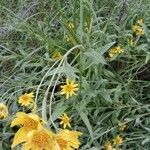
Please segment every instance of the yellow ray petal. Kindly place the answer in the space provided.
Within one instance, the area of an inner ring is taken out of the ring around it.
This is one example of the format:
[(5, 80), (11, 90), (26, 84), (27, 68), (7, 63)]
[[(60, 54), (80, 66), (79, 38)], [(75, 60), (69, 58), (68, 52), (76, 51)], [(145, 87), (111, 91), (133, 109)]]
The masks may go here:
[(75, 81), (73, 80), (72, 79), (71, 84), (74, 85)]
[(33, 98), (34, 97), (34, 93), (32, 92), (28, 94), (29, 96)]
[(77, 84), (72, 84), (73, 87), (77, 87), (79, 85)]
[(26, 113), (22, 112), (17, 112), (16, 115), (18, 117), (22, 117), (26, 116)]
[(66, 99), (70, 98), (69, 97), (69, 93), (66, 93)]
[(13, 140), (13, 144), (10, 146), (13, 148), (17, 145), (21, 143), (26, 141), (26, 138), (28, 131), (23, 127), (19, 129), (15, 135), (14, 139)]
[(69, 79), (66, 79), (66, 84), (69, 85)]
[(16, 126), (17, 125), (21, 125), (23, 122), (23, 120), (19, 118), (15, 118), (11, 123), (10, 127)]

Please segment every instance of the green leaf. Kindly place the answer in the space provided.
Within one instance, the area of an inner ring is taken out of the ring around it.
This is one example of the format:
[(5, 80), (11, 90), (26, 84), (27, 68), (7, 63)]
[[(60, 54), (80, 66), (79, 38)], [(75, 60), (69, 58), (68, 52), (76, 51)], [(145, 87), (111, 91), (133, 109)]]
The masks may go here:
[[(68, 105), (64, 105), (64, 104), (63, 100), (62, 102), (58, 103), (55, 109), (54, 110), (53, 114), (52, 115), (52, 120), (55, 121), (64, 111), (65, 113), (65, 111), (68, 107)], [(49, 123), (52, 121), (48, 121)]]
[(91, 125), (87, 116), (84, 112), (79, 112), (78, 110), (80, 117), (81, 115), (81, 117), (89, 132), (92, 140), (93, 140), (94, 136), (93, 138), (93, 131)]
[(77, 78), (77, 75), (74, 73), (80, 72), (75, 68), (70, 65), (71, 64), (66, 63), (63, 68), (63, 72), (67, 77), (67, 78), (71, 80)]
[(101, 47), (99, 53), (100, 51), (101, 56), (102, 55), (112, 47), (116, 42), (111, 42), (111, 43), (104, 45), (106, 46)]
[(101, 63), (102, 64), (106, 64), (106, 62), (103, 56), (99, 53), (93, 50), (94, 51), (88, 52), (83, 53), (90, 58), (91, 58), (93, 64), (97, 64)]

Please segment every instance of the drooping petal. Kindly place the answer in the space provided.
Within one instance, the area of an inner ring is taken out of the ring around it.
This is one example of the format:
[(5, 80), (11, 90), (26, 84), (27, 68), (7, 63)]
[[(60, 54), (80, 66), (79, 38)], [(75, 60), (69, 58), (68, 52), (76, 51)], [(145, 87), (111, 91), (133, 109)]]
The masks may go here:
[(11, 123), (10, 127), (12, 127), (18, 125), (22, 125), (23, 124), (22, 119), (18, 118), (15, 118)]
[(13, 148), (19, 144), (26, 141), (26, 137), (28, 133), (28, 131), (23, 127), (19, 129), (15, 135), (15, 136), (13, 140), (13, 144), (10, 146)]

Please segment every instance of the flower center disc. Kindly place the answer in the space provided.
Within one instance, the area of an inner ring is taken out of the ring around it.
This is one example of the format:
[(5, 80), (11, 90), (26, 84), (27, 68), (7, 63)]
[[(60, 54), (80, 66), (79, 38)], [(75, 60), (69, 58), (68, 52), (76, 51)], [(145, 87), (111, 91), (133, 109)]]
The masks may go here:
[(66, 91), (70, 92), (74, 90), (73, 89), (72, 85), (66, 85)]

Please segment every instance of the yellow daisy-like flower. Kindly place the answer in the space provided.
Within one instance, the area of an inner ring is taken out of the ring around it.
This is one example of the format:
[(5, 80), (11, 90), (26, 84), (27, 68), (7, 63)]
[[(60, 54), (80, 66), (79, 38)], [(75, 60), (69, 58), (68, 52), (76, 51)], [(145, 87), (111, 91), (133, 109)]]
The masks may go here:
[(33, 99), (34, 97), (34, 93), (32, 92), (28, 94), (26, 93), (24, 94), (19, 97), (18, 103), (22, 105), (20, 106), (28, 106), (34, 103)]
[(124, 49), (119, 46), (115, 46), (117, 47), (113, 47), (113, 48), (109, 50), (109, 54), (110, 58), (111, 58), (119, 54), (124, 52)]
[(137, 24), (141, 26), (143, 25), (143, 19), (139, 19), (138, 21), (137, 19)]
[(58, 60), (62, 58), (62, 56), (60, 52), (59, 51), (55, 51), (52, 56), (52, 59)]
[(113, 146), (112, 146), (111, 142), (108, 141), (104, 143), (104, 150), (113, 150)]
[(134, 46), (135, 43), (133, 39), (128, 39), (128, 43), (130, 46)]
[(137, 35), (144, 35), (144, 30), (140, 27), (142, 26), (136, 25), (134, 25), (133, 28), (133, 32)]
[(0, 103), (0, 119), (4, 119), (7, 118), (8, 114), (8, 110), (6, 105), (2, 103)]
[(65, 130), (61, 130), (58, 134), (56, 134), (55, 138), (56, 142), (55, 149), (58, 150), (74, 150), (79, 148), (80, 142), (78, 138), (78, 137), (82, 135), (82, 133), (77, 131), (71, 131), (64, 129)]
[(54, 148), (55, 143), (54, 140), (54, 134), (50, 131), (41, 127), (39, 128), (37, 129), (39, 130), (32, 130), (32, 131), (28, 133), (26, 141), (24, 145), (23, 150), (57, 150), (55, 149)]
[(68, 117), (66, 113), (65, 113), (60, 117), (58, 118), (61, 119), (60, 124), (61, 126), (63, 123), (63, 128), (66, 128), (67, 126), (71, 127), (70, 123), (71, 119)]
[(25, 141), (26, 139), (27, 134), (31, 131), (34, 130), (36, 130), (40, 125), (41, 127), (41, 120), (42, 120), (38, 115), (34, 114), (27, 114), (23, 112), (19, 112), (15, 115), (17, 116), (11, 123), (11, 127), (18, 125), (21, 125), (22, 126), (17, 132), (14, 137), (12, 146), (11, 147), (13, 148), (19, 144)]
[(66, 99), (67, 99), (73, 95), (73, 94), (76, 95), (75, 91), (79, 90), (78, 89), (78, 84), (75, 84), (75, 82), (73, 79), (70, 83), (68, 79), (66, 79), (66, 85), (60, 86), (62, 89), (60, 94), (63, 95), (65, 94), (66, 95)]
[(118, 135), (119, 136), (116, 136), (113, 140), (114, 143), (112, 144), (117, 145), (121, 145), (123, 142), (123, 138)]
[(74, 29), (75, 27), (73, 23), (71, 22), (69, 22), (68, 26), (70, 27), (68, 28)]
[(119, 129), (119, 131), (123, 132), (127, 127), (127, 125), (125, 123), (121, 122), (118, 123)]

